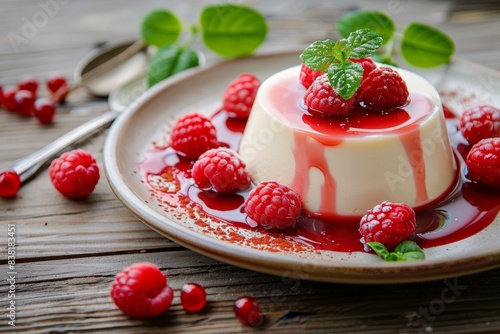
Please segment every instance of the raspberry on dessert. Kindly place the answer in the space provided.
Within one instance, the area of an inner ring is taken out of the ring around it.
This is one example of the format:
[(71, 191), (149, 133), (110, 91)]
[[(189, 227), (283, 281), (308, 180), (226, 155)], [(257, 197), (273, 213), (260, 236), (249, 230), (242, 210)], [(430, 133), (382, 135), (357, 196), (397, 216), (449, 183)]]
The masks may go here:
[(194, 159), (198, 158), (203, 153), (210, 149), (218, 147), (219, 145), (217, 138), (216, 130), (209, 118), (197, 113), (190, 113), (179, 118), (172, 128), (171, 137), (171, 146), (177, 151), (189, 158)]
[(359, 59), (350, 59), (350, 61), (357, 63), (361, 63), (361, 64), (363, 68), (363, 78), (362, 80), (366, 79), (371, 72), (377, 67), (376, 63), (369, 57), (365, 58)]
[(460, 117), (460, 130), (462, 134), (468, 141), (471, 146), (483, 139), (495, 137), (500, 137), (500, 110), (490, 105), (478, 105), (473, 107), (466, 109)]
[(33, 115), (33, 109), (35, 100), (35, 96), (34, 95), (31, 91), (27, 90), (19, 90), (14, 94), (14, 99), (16, 104), (16, 108), (15, 108), (18, 113), (24, 116), (29, 116)]
[(266, 229), (282, 229), (294, 226), (299, 217), (301, 209), (301, 201), (298, 195), (290, 188), (280, 184), (275, 181), (262, 181), (257, 187), (252, 190), (245, 201), (244, 207), (248, 217), (259, 225)]
[(381, 67), (375, 69), (370, 72), (367, 78), (363, 80), (357, 94), (357, 98), (364, 107), (380, 111), (390, 111), (408, 104), (409, 92), (405, 82), (398, 72), (389, 67)]
[(170, 306), (174, 295), (172, 288), (167, 285), (167, 277), (161, 272), (157, 266), (151, 263), (136, 263), (124, 269), (116, 275), (112, 283), (111, 288), (110, 295), (113, 301), (119, 309), (129, 316), (141, 318), (155, 317), (167, 310)]
[(223, 108), (231, 117), (240, 118), (248, 118), (250, 113), (259, 87), (261, 83), (258, 78), (248, 73), (244, 73), (239, 76), (229, 84), (224, 93), (223, 98)]
[(56, 107), (54, 103), (52, 103), (49, 99), (45, 98), (40, 98), (35, 101), (34, 108), (34, 114), (40, 123), (45, 124), (49, 124), (53, 123), (54, 116), (56, 111)]
[(414, 235), (416, 228), (416, 218), (415, 213), (411, 207), (404, 203), (392, 203), (387, 200), (367, 211), (366, 215), (361, 218), (359, 231), (362, 237), (360, 241), (364, 244), (368, 242), (378, 242), (383, 244), (387, 249), (391, 250), (401, 242), (410, 238)]
[(355, 101), (355, 97), (354, 96), (347, 100), (344, 99), (336, 93), (332, 87), (326, 74), (323, 74), (316, 78), (316, 79), (307, 90), (304, 96), (303, 100), (309, 111), (312, 115), (321, 116), (337, 116), (346, 115)]
[(19, 189), (21, 185), (21, 180), (19, 175), (15, 171), (11, 170), (4, 170), (0, 175), (0, 197), (11, 197), (15, 195)]
[(500, 137), (490, 138), (484, 139), (473, 145), (466, 158), (466, 164), (468, 168), (467, 176), (470, 180), (492, 186), (500, 187)]
[(324, 73), (319, 71), (313, 70), (308, 67), (303, 63), (301, 67), (300, 74), (300, 78), (299, 76), (300, 81), (305, 88), (309, 88), (316, 78)]
[(75, 150), (63, 153), (59, 158), (53, 160), (49, 168), (49, 173), (50, 179), (55, 188), (65, 197), (74, 198), (82, 198), (88, 196), (94, 189), (99, 179), (99, 169), (94, 158), (91, 153), (81, 149)]
[(250, 184), (250, 178), (245, 164), (233, 150), (222, 148), (211, 149), (201, 155), (192, 168), (192, 176), (196, 184), (202, 189), (212, 189), (217, 192), (222, 193), (228, 193), (235, 192), (247, 189)]

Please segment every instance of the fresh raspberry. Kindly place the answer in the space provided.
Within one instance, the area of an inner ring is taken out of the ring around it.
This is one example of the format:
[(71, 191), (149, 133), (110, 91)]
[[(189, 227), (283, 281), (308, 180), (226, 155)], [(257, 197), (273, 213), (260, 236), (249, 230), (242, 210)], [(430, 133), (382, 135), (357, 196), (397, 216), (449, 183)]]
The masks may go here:
[(500, 137), (490, 138), (484, 139), (473, 145), (466, 158), (466, 162), (468, 169), (468, 178), (477, 182), (498, 187), (500, 186)]
[(21, 79), (18, 85), (18, 89), (21, 90), (26, 90), (30, 91), (33, 95), (35, 98), (37, 95), (37, 93), (39, 85), (37, 80), (35, 77), (31, 76), (26, 76)]
[(250, 178), (245, 164), (233, 150), (222, 148), (211, 149), (202, 154), (192, 167), (192, 176), (196, 184), (203, 189), (212, 189), (217, 192), (224, 193), (231, 193), (247, 189), (250, 183)]
[(245, 210), (249, 218), (265, 229), (281, 229), (294, 226), (300, 214), (301, 208), (301, 201), (298, 195), (293, 190), (286, 186), (280, 184), (275, 181), (262, 181), (256, 188), (251, 191), (244, 204)]
[(4, 87), (3, 92), (3, 105), (6, 110), (11, 111), (16, 111), (17, 105), (15, 98), (15, 95), (17, 91), (17, 87)]
[(64, 196), (71, 198), (82, 198), (88, 196), (94, 189), (99, 179), (99, 169), (93, 156), (88, 152), (81, 149), (75, 150), (63, 153), (59, 158), (53, 160), (49, 168), (49, 173), (50, 179), (56, 189)]
[(215, 128), (209, 118), (197, 113), (190, 113), (179, 118), (173, 127), (171, 135), (171, 146), (177, 151), (189, 158), (194, 159), (198, 158), (203, 153), (210, 149), (218, 147), (218, 142)]
[(460, 130), (462, 134), (468, 141), (470, 145), (473, 145), (485, 138), (500, 137), (500, 110), (490, 105), (478, 105), (465, 110), (460, 118)]
[(70, 91), (70, 88), (66, 79), (62, 74), (56, 73), (52, 73), (49, 77), (46, 84), (49, 92), (50, 97), (53, 103), (64, 102), (67, 95)]
[(51, 102), (48, 98), (39, 98), (41, 99), (37, 99), (34, 105), (34, 114), (40, 123), (45, 124), (49, 124), (53, 123), (53, 120), (56, 112), (56, 108), (55, 104)]
[(14, 94), (14, 99), (16, 104), (16, 108), (15, 108), (18, 113), (24, 116), (29, 116), (33, 115), (34, 109), (35, 97), (33, 93), (31, 91), (27, 90), (19, 90)]
[(377, 66), (375, 62), (369, 57), (365, 58), (359, 59), (350, 59), (350, 61), (357, 63), (361, 63), (361, 64), (363, 68), (363, 79), (361, 80), (365, 80), (368, 76)]
[(231, 117), (240, 118), (248, 118), (250, 113), (259, 87), (261, 83), (259, 79), (252, 75), (247, 73), (244, 73), (239, 76), (229, 84), (224, 93), (223, 98), (223, 108)]
[(407, 104), (409, 95), (408, 89), (405, 82), (398, 72), (388, 67), (381, 67), (375, 69), (369, 73), (368, 77), (362, 81), (361, 85), (357, 93), (357, 98), (364, 106), (374, 110), (385, 111), (391, 111)]
[(362, 237), (360, 241), (364, 244), (368, 242), (381, 242), (389, 251), (403, 241), (410, 238), (414, 235), (416, 228), (416, 220), (415, 213), (411, 207), (404, 203), (392, 203), (388, 201), (387, 200), (367, 211), (366, 215), (361, 218), (359, 231)]
[(323, 74), (323, 72), (318, 71), (311, 69), (304, 64), (302, 64), (300, 72), (300, 78), (299, 76), (300, 81), (305, 88), (309, 88), (313, 82), (314, 82), (317, 77)]
[(325, 116), (346, 115), (355, 101), (354, 96), (347, 100), (344, 99), (335, 92), (330, 83), (326, 74), (322, 74), (315, 80), (307, 90), (304, 96), (304, 103), (308, 108), (309, 113), (318, 116)]
[(174, 293), (171, 287), (167, 285), (167, 278), (159, 269), (155, 264), (144, 262), (146, 263), (136, 263), (124, 269), (116, 275), (112, 283), (110, 294), (112, 299), (118, 308), (129, 316), (141, 318), (155, 317), (167, 310), (171, 305)]

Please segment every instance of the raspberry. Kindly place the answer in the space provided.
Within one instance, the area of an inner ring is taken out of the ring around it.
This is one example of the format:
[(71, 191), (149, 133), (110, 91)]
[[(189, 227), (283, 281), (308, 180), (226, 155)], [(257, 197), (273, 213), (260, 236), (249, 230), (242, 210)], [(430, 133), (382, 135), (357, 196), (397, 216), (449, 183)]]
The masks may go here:
[(170, 306), (173, 298), (173, 291), (171, 287), (167, 285), (167, 277), (161, 272), (157, 266), (151, 263), (136, 263), (124, 269), (116, 275), (112, 283), (110, 294), (112, 299), (118, 308), (126, 314), (130, 316), (140, 318), (155, 317), (167, 310)]
[(313, 82), (314, 82), (317, 77), (323, 74), (324, 73), (319, 71), (313, 70), (311, 69), (304, 64), (302, 64), (300, 74), (300, 78), (299, 76), (300, 81), (305, 88), (309, 88)]
[(13, 87), (4, 87), (3, 92), (3, 105), (6, 110), (11, 111), (16, 111), (17, 105), (15, 98), (15, 95), (17, 91), (17, 88)]
[(41, 99), (37, 99), (34, 105), (34, 114), (40, 123), (45, 124), (49, 124), (53, 123), (54, 116), (56, 111), (56, 106), (49, 99), (45, 98), (39, 98)]
[(300, 214), (301, 206), (301, 201), (299, 197), (293, 190), (286, 186), (280, 184), (275, 181), (262, 181), (256, 188), (251, 191), (244, 204), (248, 217), (259, 225), (266, 229), (281, 229), (294, 226)]
[(223, 100), (223, 108), (231, 117), (240, 118), (248, 118), (250, 113), (259, 87), (261, 83), (259, 79), (250, 74), (244, 73), (239, 76), (229, 84), (224, 93)]
[(490, 138), (484, 139), (473, 145), (466, 158), (466, 162), (468, 169), (467, 177), (473, 181), (482, 183), (486, 185), (500, 186), (500, 137)]
[(51, 100), (55, 103), (64, 102), (65, 99), (70, 90), (70, 88), (65, 77), (62, 74), (56, 73), (51, 74), (46, 83), (49, 93)]
[(210, 149), (218, 147), (218, 142), (215, 128), (208, 118), (198, 113), (189, 113), (178, 119), (172, 129), (171, 138), (171, 146), (177, 151), (192, 159), (196, 159), (203, 153)]
[(18, 86), (19, 90), (27, 90), (29, 91), (36, 97), (39, 85), (38, 82), (36, 78), (32, 76), (27, 76), (23, 78), (19, 82)]
[(304, 103), (308, 108), (309, 113), (318, 116), (323, 116), (346, 115), (355, 101), (354, 96), (347, 100), (345, 100), (335, 92), (330, 83), (326, 74), (322, 74), (315, 80), (307, 90), (304, 96)]
[(377, 66), (373, 60), (369, 57), (365, 58), (359, 59), (350, 59), (350, 61), (357, 63), (361, 63), (361, 64), (363, 68), (363, 78), (362, 80), (366, 79), (368, 76)]
[(414, 235), (416, 228), (416, 220), (415, 213), (411, 207), (404, 203), (392, 203), (387, 200), (367, 211), (366, 215), (361, 218), (359, 231), (362, 237), (360, 241), (364, 244), (368, 242), (380, 242), (389, 250), (393, 248), (403, 241), (410, 238)]
[(88, 152), (81, 149), (76, 150), (63, 153), (59, 158), (53, 160), (49, 168), (49, 173), (50, 179), (55, 188), (65, 197), (74, 198), (82, 198), (88, 196), (94, 189), (99, 179), (99, 169), (93, 156)]
[(247, 189), (250, 183), (250, 178), (245, 164), (234, 151), (226, 148), (219, 148), (209, 150), (201, 155), (192, 167), (192, 176), (196, 184), (203, 189), (212, 189), (217, 192), (224, 193), (229, 193)]
[(19, 90), (15, 93), (14, 98), (14, 100), (16, 104), (16, 108), (15, 108), (18, 113), (24, 116), (29, 116), (33, 115), (34, 110), (35, 97), (33, 93), (31, 91), (27, 90)]
[(362, 81), (361, 85), (357, 93), (357, 99), (366, 107), (380, 111), (390, 111), (403, 106), (408, 102), (409, 93), (405, 82), (398, 72), (388, 67), (381, 67), (375, 69), (369, 73), (368, 77)]
[(500, 136), (500, 110), (490, 105), (479, 105), (470, 108), (464, 111), (460, 118), (460, 130), (462, 134), (468, 141), (471, 146), (483, 139)]

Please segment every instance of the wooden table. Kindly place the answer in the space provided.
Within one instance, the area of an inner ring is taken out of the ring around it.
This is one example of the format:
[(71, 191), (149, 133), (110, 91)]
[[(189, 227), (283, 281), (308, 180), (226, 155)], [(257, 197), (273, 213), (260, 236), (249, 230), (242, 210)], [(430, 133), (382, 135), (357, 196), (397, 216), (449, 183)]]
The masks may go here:
[[(218, 262), (182, 247), (151, 230), (128, 211), (112, 192), (103, 175), (95, 191), (88, 199), (76, 201), (64, 198), (54, 191), (45, 167), (11, 199), (0, 199), (1, 242), (0, 261), (2, 287), (0, 332), (54, 333), (59, 332), (178, 333), (224, 333), (253, 331), (237, 322), (232, 310), (232, 302), (242, 294), (257, 297), (267, 318), (264, 332), (353, 333), (455, 333), (500, 332), (500, 269), (444, 280), (410, 284), (382, 285), (331, 284), (267, 275)], [(39, 0), (12, 1), (0, 0), (0, 83), (15, 84), (24, 74), (33, 74), (43, 81), (51, 71), (59, 71), (70, 77), (80, 58), (97, 44), (118, 38), (138, 36), (138, 25), (143, 15), (151, 9), (161, 7), (172, 9), (188, 23), (196, 20), (200, 7), (213, 1), (143, 0), (85, 1)], [(457, 55), (500, 70), (500, 21), (496, 12), (472, 9), (465, 1), (290, 1), (250, 1), (268, 17), (270, 29), (269, 37), (263, 49), (278, 49), (292, 45), (304, 46), (319, 38), (333, 38), (333, 21), (346, 11), (358, 8), (377, 8), (389, 11), (400, 26), (416, 19), (446, 30), (457, 42)], [(55, 124), (47, 127), (33, 120), (0, 109), (0, 167), (40, 148), (72, 128), (106, 110), (106, 100), (94, 98), (81, 89), (71, 94), (67, 104), (59, 108)], [(176, 293), (173, 305), (168, 312), (154, 320), (140, 320), (127, 317), (115, 307), (109, 296), (109, 288), (114, 275), (126, 266), (139, 261), (149, 261), (156, 264), (167, 274)], [(16, 327), (9, 327), (7, 315), (7, 224), (15, 224), (17, 238), (15, 287)], [(198, 282), (207, 289), (209, 305), (202, 313), (188, 314), (182, 308), (179, 301), (179, 288), (188, 281)], [(105, 130), (79, 145), (95, 154), (102, 170), (102, 147), (106, 134)], [(25, 36), (24, 42), (10, 43), (9, 32)], [(37, 24), (29, 35), (22, 35), (28, 23)], [(217, 58), (207, 52), (209, 64)], [(452, 298), (446, 294), (453, 290)]]

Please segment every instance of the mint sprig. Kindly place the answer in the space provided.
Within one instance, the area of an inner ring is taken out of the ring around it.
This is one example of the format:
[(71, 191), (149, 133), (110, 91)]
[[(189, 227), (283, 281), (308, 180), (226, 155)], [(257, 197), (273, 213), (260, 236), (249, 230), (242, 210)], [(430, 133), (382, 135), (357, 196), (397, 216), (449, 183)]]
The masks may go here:
[[(206, 6), (202, 9), (198, 23), (189, 25), (183, 25), (179, 17), (169, 10), (163, 9), (157, 9), (150, 12), (142, 19), (140, 30), (142, 38), (147, 45), (157, 47), (158, 51), (150, 60), (147, 72), (147, 80), (149, 87), (169, 77), (174, 74), (200, 64), (199, 53), (190, 47), (199, 35), (208, 49), (222, 57), (231, 58), (249, 55), (255, 51), (264, 41), (267, 35), (267, 24), (264, 16), (259, 12), (247, 6), (226, 3)], [(183, 31), (187, 31), (187, 37), (182, 43), (179, 41)]]
[(407, 261), (424, 260), (425, 256), (424, 251), (413, 241), (404, 241), (396, 246), (393, 252), (389, 252), (386, 247), (382, 244), (378, 242), (368, 242), (367, 245), (373, 249), (377, 255), (386, 261), (390, 262), (401, 261)]
[(363, 74), (363, 69), (361, 63), (354, 63), (349, 59), (361, 59), (371, 56), (382, 44), (382, 37), (368, 29), (360, 29), (350, 33), (348, 37), (335, 42), (331, 40), (316, 41), (304, 50), (300, 56), (300, 58), (305, 65), (314, 70), (327, 73), (329, 81), (333, 88), (342, 98), (346, 100), (352, 97), (359, 87)]
[[(455, 50), (455, 45), (452, 38), (444, 32), (436, 28), (419, 22), (409, 23), (401, 34), (396, 31), (396, 25), (392, 18), (383, 11), (369, 10), (353, 12), (342, 17), (337, 21), (336, 30), (341, 36), (345, 38), (354, 31), (361, 29), (370, 29), (382, 37), (384, 48), (379, 50), (372, 58), (377, 61), (392, 65), (397, 65), (396, 57), (396, 53), (400, 54), (405, 61), (411, 65), (422, 68), (430, 68), (446, 64), (450, 62)], [(399, 53), (397, 47), (399, 45)]]

